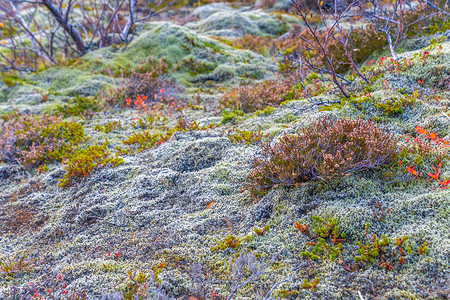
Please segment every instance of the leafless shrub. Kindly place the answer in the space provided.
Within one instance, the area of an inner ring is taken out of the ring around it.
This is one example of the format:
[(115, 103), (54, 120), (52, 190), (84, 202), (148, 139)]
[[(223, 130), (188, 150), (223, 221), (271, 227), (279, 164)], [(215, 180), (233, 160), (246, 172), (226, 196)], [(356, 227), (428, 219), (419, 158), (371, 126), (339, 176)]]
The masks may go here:
[(251, 282), (259, 280), (261, 276), (265, 273), (267, 268), (270, 266), (273, 261), (260, 261), (251, 253), (242, 253), (239, 257), (234, 259), (230, 259), (229, 264), (231, 268), (231, 275), (233, 279), (232, 286), (232, 290), (230, 294), (227, 298), (229, 300), (233, 299), (236, 295), (239, 289), (245, 286)]
[[(341, 21), (359, 1), (353, 1), (349, 4), (342, 6), (339, 1), (335, 1), (331, 9), (327, 10), (322, 6), (319, 7), (322, 28), (312, 25), (309, 18), (310, 10), (306, 9), (298, 0), (292, 0), (296, 13), (305, 24), (305, 30), (297, 35), (303, 42), (301, 48), (284, 55), (291, 60), (297, 63), (299, 68), (305, 68), (315, 72), (319, 72), (323, 74), (328, 74), (335, 85), (345, 97), (349, 96), (345, 89), (344, 85), (351, 82), (343, 76), (339, 74), (339, 69), (344, 65), (350, 65), (364, 81), (368, 82), (367, 78), (361, 73), (352, 55), (351, 49), (349, 48), (350, 38), (352, 31), (345, 32), (340, 25)], [(330, 51), (331, 45), (339, 43), (345, 52), (346, 59), (344, 60)], [(339, 33), (336, 38), (335, 32)]]
[(395, 51), (395, 49), (398, 44), (406, 35), (408, 28), (421, 21), (430, 17), (436, 14), (426, 9), (429, 7), (445, 11), (441, 9), (431, 1), (406, 1), (402, 0), (396, 1), (388, 1), (388, 2), (377, 0), (366, 0), (357, 2), (359, 9), (359, 14), (368, 20), (376, 29), (384, 34), (392, 56), (395, 61), (399, 59)]

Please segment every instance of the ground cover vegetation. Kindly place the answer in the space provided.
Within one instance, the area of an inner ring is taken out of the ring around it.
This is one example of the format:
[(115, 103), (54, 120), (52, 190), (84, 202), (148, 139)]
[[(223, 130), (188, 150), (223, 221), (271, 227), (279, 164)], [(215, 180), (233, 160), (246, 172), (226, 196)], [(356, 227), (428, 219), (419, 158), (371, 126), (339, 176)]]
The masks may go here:
[(41, 1), (5, 1), (0, 4), (0, 211), (0, 298), (5, 299), (342, 299), (445, 299), (449, 297), (449, 212), (450, 82), (449, 1), (271, 1), (105, 1), (45, 0)]

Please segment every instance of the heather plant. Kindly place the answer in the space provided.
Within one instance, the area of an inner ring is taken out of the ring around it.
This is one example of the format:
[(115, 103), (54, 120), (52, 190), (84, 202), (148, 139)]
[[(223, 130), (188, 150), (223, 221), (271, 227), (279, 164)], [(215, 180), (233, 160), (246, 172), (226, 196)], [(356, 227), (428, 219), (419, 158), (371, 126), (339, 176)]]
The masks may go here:
[(26, 115), (13, 118), (0, 129), (0, 160), (13, 161), (17, 161), (25, 165), (29, 166), (56, 161), (60, 161), (73, 153), (84, 139), (84, 130), (82, 125), (76, 122), (68, 121), (63, 121), (61, 117), (44, 115), (42, 116), (33, 116)]
[(275, 40), (273, 37), (264, 37), (256, 35), (248, 34), (248, 33), (243, 36), (232, 41), (223, 39), (224, 38), (217, 37), (217, 39), (231, 46), (241, 49), (248, 49), (261, 54), (265, 56), (269, 54), (272, 45)]
[(223, 108), (230, 108), (234, 110), (243, 110), (245, 113), (252, 112), (259, 110), (263, 110), (268, 106), (277, 106), (288, 100), (299, 98), (302, 96), (301, 90), (294, 86), (294, 83), (289, 81), (284, 81), (278, 82), (273, 80), (269, 80), (257, 84), (253, 86), (244, 86), (235, 88), (229, 93), (223, 96), (220, 101)]
[(168, 74), (176, 69), (163, 58), (159, 61), (150, 60), (133, 69), (129, 67), (124, 68), (112, 69), (103, 70), (102, 73), (111, 75), (121, 79), (121, 84), (117, 87), (101, 92), (100, 96), (108, 106), (126, 106), (128, 99), (137, 99), (138, 97), (146, 97), (146, 103), (155, 102), (169, 103), (175, 101), (174, 97), (168, 94), (179, 94), (184, 90), (172, 80), (166, 77)]
[(249, 175), (246, 187), (254, 196), (263, 195), (271, 188), (275, 186), (292, 186), (300, 183), (319, 179), (326, 181), (348, 175), (352, 173), (370, 170), (393, 161), (398, 153), (399, 149), (397, 145), (398, 140), (393, 133), (385, 132), (378, 127), (375, 123), (358, 118), (357, 120), (343, 118), (335, 121), (327, 117), (320, 119), (311, 126), (302, 130), (298, 135), (284, 135), (277, 144), (272, 145), (268, 142), (262, 144), (262, 157), (255, 160), (255, 167)]
[(160, 90), (170, 87), (180, 91), (178, 87), (176, 87), (173, 81), (169, 79), (160, 77), (154, 77), (149, 73), (142, 74), (134, 72), (124, 79), (121, 85), (102, 93), (101, 97), (103, 98), (108, 106), (126, 106), (126, 99), (131, 98), (136, 98), (139, 96), (146, 96), (149, 102), (163, 101), (163, 96)]

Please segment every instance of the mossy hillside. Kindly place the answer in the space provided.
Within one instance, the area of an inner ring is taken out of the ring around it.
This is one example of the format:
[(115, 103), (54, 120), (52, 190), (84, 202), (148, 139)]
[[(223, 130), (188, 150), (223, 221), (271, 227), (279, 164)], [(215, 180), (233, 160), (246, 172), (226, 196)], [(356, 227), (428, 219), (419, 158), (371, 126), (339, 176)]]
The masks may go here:
[(207, 4), (200, 6), (196, 8), (192, 11), (192, 15), (201, 19), (203, 19), (207, 18), (211, 15), (218, 12), (229, 11), (233, 10), (232, 9), (231, 5), (228, 3), (210, 3), (212, 4)]
[[(23, 84), (18, 84), (4, 91), (11, 102), (17, 104), (35, 105), (41, 103), (42, 94), (48, 94), (50, 100), (66, 102), (67, 98), (57, 97), (62, 96), (74, 97), (75, 95), (88, 96), (95, 96), (103, 89), (119, 85), (118, 80), (109, 75), (108, 68), (116, 71), (129, 66), (131, 70), (150, 58), (158, 60), (164, 57), (172, 65), (177, 67), (177, 71), (169, 75), (187, 86), (194, 86), (207, 82), (218, 84), (228, 85), (255, 79), (273, 79), (276, 68), (270, 60), (247, 50), (237, 50), (189, 29), (166, 22), (155, 22), (150, 24), (148, 28), (126, 48), (117, 49), (113, 47), (104, 48), (87, 54), (83, 58), (73, 62), (68, 67), (55, 67), (28, 75)], [(106, 70), (105, 75), (99, 73)]]
[(276, 67), (267, 59), (250, 51), (237, 50), (189, 29), (166, 22), (155, 22), (150, 24), (144, 32), (130, 44), (127, 48), (115, 51), (102, 50), (89, 54), (84, 57), (85, 62), (96, 61), (109, 65), (118, 65), (124, 67), (128, 64), (132, 67), (151, 57), (155, 59), (165, 58), (172, 66), (179, 66), (178, 71), (170, 75), (180, 82), (187, 85), (197, 82), (203, 82), (210, 80), (216, 83), (227, 84), (236, 82), (247, 77), (260, 79), (272, 77)]
[[(129, 269), (149, 271), (156, 263), (144, 259), (153, 253), (162, 262), (168, 262), (171, 267), (163, 270), (160, 276), (165, 287), (183, 294), (191, 280), (174, 267), (181, 262), (201, 261), (205, 267), (213, 270), (229, 261), (229, 251), (215, 252), (210, 250), (229, 234), (242, 238), (252, 233), (254, 227), (262, 228), (269, 221), (272, 229), (262, 237), (256, 237), (243, 244), (243, 249), (254, 249), (269, 260), (271, 254), (278, 254), (287, 262), (299, 259), (299, 252), (307, 249), (302, 238), (293, 225), (294, 221), (307, 222), (310, 215), (338, 217), (342, 229), (353, 239), (363, 239), (364, 223), (371, 222), (374, 232), (394, 237), (407, 233), (414, 240), (426, 239), (435, 250), (418, 262), (409, 262), (405, 267), (408, 271), (396, 278), (393, 284), (399, 290), (393, 295), (399, 295), (413, 270), (433, 264), (438, 271), (446, 268), (445, 261), (445, 219), (430, 216), (424, 220), (426, 227), (414, 229), (418, 216), (410, 212), (430, 210), (444, 212), (449, 208), (448, 192), (435, 192), (429, 196), (438, 200), (423, 199), (411, 206), (405, 204), (405, 200), (418, 198), (413, 195), (424, 190), (420, 189), (387, 192), (381, 189), (375, 178), (350, 177), (337, 184), (320, 182), (292, 189), (275, 189), (259, 202), (254, 204), (247, 193), (239, 193), (241, 184), (246, 179), (256, 147), (235, 144), (222, 138), (219, 130), (211, 132), (197, 132), (177, 133), (167, 144), (127, 159), (125, 164), (114, 169), (107, 168), (96, 172), (83, 183), (62, 192), (51, 187), (39, 196), (43, 199), (58, 191), (59, 196), (52, 205), (40, 204), (38, 208), (47, 214), (57, 216), (49, 220), (39, 233), (28, 235), (32, 244), (41, 244), (43, 239), (51, 243), (59, 241), (61, 247), (50, 256), (63, 256), (78, 261), (75, 266), (61, 261), (55, 267), (59, 270), (65, 270), (75, 278), (69, 285), (97, 292), (102, 290), (107, 291), (109, 287), (99, 283), (115, 278), (119, 283)], [(345, 271), (334, 263), (324, 262), (318, 266), (322, 284), (320, 292), (328, 295), (327, 290), (333, 289), (338, 281), (344, 284)], [(381, 201), (395, 213), (383, 222), (373, 217), (373, 209), (369, 203), (371, 199)], [(374, 269), (370, 278), (381, 288), (393, 279), (380, 270)], [(101, 248), (93, 251), (101, 257), (82, 262), (80, 255), (88, 249), (96, 249), (99, 244)], [(312, 112), (307, 111), (298, 116), (301, 124), (319, 117)], [(261, 115), (250, 119), (270, 126), (270, 116)], [(270, 272), (270, 282), (284, 277), (282, 269)], [(110, 242), (114, 250), (122, 254), (121, 259), (108, 257)], [(225, 283), (216, 287), (216, 291), (226, 295), (229, 286)], [(50, 185), (55, 174), (42, 175), (42, 179)], [(426, 228), (434, 228), (433, 238), (426, 237)], [(348, 290), (357, 289), (364, 279), (359, 279)], [(211, 157), (206, 160), (202, 149), (209, 149)], [(56, 238), (58, 230), (66, 232), (65, 238)], [(226, 277), (226, 268), (214, 273)], [(339, 289), (332, 294), (345, 296), (345, 292)], [(412, 217), (403, 221), (405, 212)], [(362, 270), (357, 276), (361, 278), (366, 274)], [(305, 298), (314, 296), (305, 291)], [(157, 244), (153, 242), (155, 236), (159, 237)], [(108, 236), (108, 243), (101, 237)], [(215, 201), (211, 209), (206, 208)], [(22, 199), (27, 203), (32, 200)]]

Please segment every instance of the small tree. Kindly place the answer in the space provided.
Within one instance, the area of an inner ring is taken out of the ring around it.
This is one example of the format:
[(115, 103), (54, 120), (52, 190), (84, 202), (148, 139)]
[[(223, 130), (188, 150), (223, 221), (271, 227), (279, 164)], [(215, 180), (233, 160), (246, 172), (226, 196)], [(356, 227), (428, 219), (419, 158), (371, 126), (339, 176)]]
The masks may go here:
[[(352, 8), (358, 4), (358, 1), (353, 1), (345, 5), (339, 5), (340, 1), (335, 0), (331, 9), (326, 10), (322, 5), (323, 1), (319, 6), (318, 11), (320, 15), (321, 27), (312, 24), (308, 15), (313, 14), (297, 0), (291, 0), (296, 11), (296, 13), (305, 24), (305, 30), (295, 35), (303, 41), (304, 48), (296, 50), (294, 54), (289, 57), (292, 61), (297, 62), (300, 68), (306, 67), (307, 69), (324, 74), (328, 74), (335, 85), (345, 97), (349, 97), (343, 85), (351, 82), (339, 73), (339, 68), (345, 64), (350, 64), (351, 66), (364, 81), (368, 82), (367, 78), (360, 72), (354, 60), (351, 55), (348, 45), (350, 36), (352, 31), (346, 33), (339, 24), (347, 15)], [(346, 53), (347, 61), (343, 61), (337, 58), (335, 54), (329, 50), (332, 44), (340, 44)], [(340, 34), (336, 37), (336, 30)], [(301, 69), (299, 74), (303, 75)]]
[(446, 1), (440, 5), (428, 0), (409, 1), (401, 0), (387, 2), (378, 0), (365, 0), (358, 3), (359, 10), (359, 14), (371, 23), (376, 29), (384, 34), (392, 56), (395, 61), (399, 59), (395, 51), (397, 45), (406, 35), (410, 27), (438, 13), (449, 14), (446, 10), (448, 7), (448, 1)]

